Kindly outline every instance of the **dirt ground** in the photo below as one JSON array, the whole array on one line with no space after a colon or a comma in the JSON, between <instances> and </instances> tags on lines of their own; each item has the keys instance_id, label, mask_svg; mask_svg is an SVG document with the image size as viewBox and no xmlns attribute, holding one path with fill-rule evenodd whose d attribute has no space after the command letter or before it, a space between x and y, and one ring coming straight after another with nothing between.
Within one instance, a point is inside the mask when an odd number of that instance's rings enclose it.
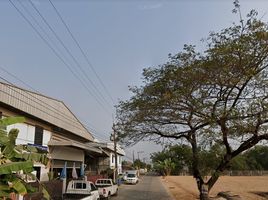
<instances>
[{"instance_id":1,"label":"dirt ground","mask_svg":"<svg viewBox=\"0 0 268 200\"><path fill-rule=\"evenodd\" d=\"M211 197L215 197L219 192L223 192L230 191L234 194L238 195L244 200L268 200L268 176L222 176L218 181L211 190L210 195ZM195 180L190 176L169 176L161 179L164 183L176 200L194 200L198 199L198 191Z\"/></svg>"}]
</instances>

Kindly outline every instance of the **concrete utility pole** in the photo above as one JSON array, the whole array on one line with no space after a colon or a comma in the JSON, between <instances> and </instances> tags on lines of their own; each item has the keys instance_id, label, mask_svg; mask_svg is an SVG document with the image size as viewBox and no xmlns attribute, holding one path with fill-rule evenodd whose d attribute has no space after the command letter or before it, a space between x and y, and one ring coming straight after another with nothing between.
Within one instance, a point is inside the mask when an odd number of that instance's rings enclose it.
<instances>
[{"instance_id":1,"label":"concrete utility pole","mask_svg":"<svg viewBox=\"0 0 268 200\"><path fill-rule=\"evenodd\" d=\"M133 165L135 160L134 150L133 151Z\"/></svg>"},{"instance_id":2,"label":"concrete utility pole","mask_svg":"<svg viewBox=\"0 0 268 200\"><path fill-rule=\"evenodd\" d=\"M143 151L139 151L137 152L138 156L138 160L140 160L139 155L140 154L145 152Z\"/></svg>"},{"instance_id":3,"label":"concrete utility pole","mask_svg":"<svg viewBox=\"0 0 268 200\"><path fill-rule=\"evenodd\" d=\"M118 168L117 157L117 138L116 133L115 126L113 123L113 132L111 136L111 141L115 142L114 143L114 150L115 162L114 177L114 182L117 183Z\"/></svg>"}]
</instances>

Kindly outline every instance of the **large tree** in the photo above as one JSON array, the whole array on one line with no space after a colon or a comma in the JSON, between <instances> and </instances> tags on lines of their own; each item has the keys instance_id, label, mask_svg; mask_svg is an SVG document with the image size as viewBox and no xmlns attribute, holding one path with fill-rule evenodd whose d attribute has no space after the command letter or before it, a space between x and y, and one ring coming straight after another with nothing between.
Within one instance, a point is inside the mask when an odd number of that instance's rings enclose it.
<instances>
[{"instance_id":1,"label":"large tree","mask_svg":"<svg viewBox=\"0 0 268 200\"><path fill-rule=\"evenodd\" d=\"M208 199L208 194L220 175L228 166L233 158L262 141L268 139L267 126L268 119L267 115L268 95L267 84L268 78L267 74L268 58L268 41L267 24L257 19L257 12L252 10L244 21L242 18L238 24L234 23L232 26L217 33L211 33L206 40L207 46L205 52L198 52L193 45L185 45L184 50L170 58L167 63L154 68L144 69L143 74L144 84L139 87L132 87L133 96L128 100L120 102L117 108L117 126L122 141L132 144L145 139L159 142L161 137L188 142L192 147L192 165L193 175L196 180L200 194L200 199ZM217 144L224 150L218 157L219 162L215 166L209 179L205 180L200 167L201 163L199 149L208 148ZM239 6L236 1L234 12L239 12Z\"/></svg>"}]
</instances>

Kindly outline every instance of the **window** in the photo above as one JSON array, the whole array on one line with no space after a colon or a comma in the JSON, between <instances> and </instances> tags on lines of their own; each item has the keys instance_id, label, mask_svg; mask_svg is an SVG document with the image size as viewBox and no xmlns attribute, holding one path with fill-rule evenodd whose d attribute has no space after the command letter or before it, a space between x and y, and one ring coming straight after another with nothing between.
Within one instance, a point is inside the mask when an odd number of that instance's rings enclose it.
<instances>
[{"instance_id":1,"label":"window","mask_svg":"<svg viewBox=\"0 0 268 200\"><path fill-rule=\"evenodd\" d=\"M86 189L86 183L82 183L79 182L75 183L75 189Z\"/></svg>"},{"instance_id":2,"label":"window","mask_svg":"<svg viewBox=\"0 0 268 200\"><path fill-rule=\"evenodd\" d=\"M41 175L41 168L39 167L34 167L34 171L36 171L36 179L37 177L40 181Z\"/></svg>"},{"instance_id":3,"label":"window","mask_svg":"<svg viewBox=\"0 0 268 200\"><path fill-rule=\"evenodd\" d=\"M127 177L130 178L135 178L137 176L134 174L128 174Z\"/></svg>"},{"instance_id":4,"label":"window","mask_svg":"<svg viewBox=\"0 0 268 200\"><path fill-rule=\"evenodd\" d=\"M114 155L112 155L112 163L114 163Z\"/></svg>"},{"instance_id":5,"label":"window","mask_svg":"<svg viewBox=\"0 0 268 200\"><path fill-rule=\"evenodd\" d=\"M36 126L35 129L35 131L34 144L41 145L42 145L43 139L43 128L39 126Z\"/></svg>"}]
</instances>

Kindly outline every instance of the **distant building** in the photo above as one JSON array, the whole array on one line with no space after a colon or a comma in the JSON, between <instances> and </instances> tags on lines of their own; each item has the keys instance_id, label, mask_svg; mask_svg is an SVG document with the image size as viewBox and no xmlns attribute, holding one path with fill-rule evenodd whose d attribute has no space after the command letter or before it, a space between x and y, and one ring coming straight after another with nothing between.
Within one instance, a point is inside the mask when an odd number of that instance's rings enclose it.
<instances>
[{"instance_id":1,"label":"distant building","mask_svg":"<svg viewBox=\"0 0 268 200\"><path fill-rule=\"evenodd\" d=\"M100 172L109 169L114 169L115 167L115 159L114 144L112 143L98 143L100 144L96 144L101 147L104 152L106 153L107 157L103 157L99 158L99 160L98 164ZM117 157L118 173L122 173L122 158L125 154L124 150L119 146L121 145L117 145L117 151L116 149Z\"/></svg>"}]
</instances>

